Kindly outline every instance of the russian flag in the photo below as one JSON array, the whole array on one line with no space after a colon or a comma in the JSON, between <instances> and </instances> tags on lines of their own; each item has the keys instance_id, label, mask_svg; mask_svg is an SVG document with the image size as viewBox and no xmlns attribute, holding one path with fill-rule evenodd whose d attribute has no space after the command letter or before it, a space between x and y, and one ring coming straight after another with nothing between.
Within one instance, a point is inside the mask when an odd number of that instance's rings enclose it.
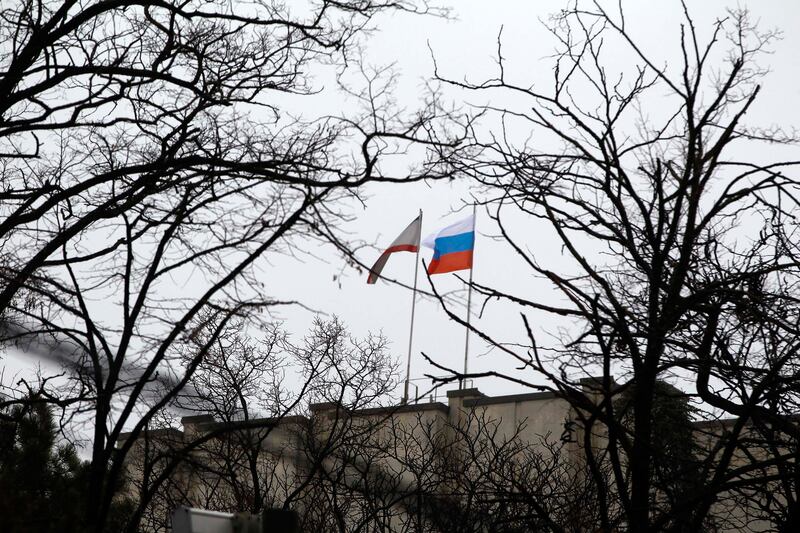
<instances>
[{"instance_id":1,"label":"russian flag","mask_svg":"<svg viewBox=\"0 0 800 533\"><path fill-rule=\"evenodd\" d=\"M423 245L434 249L434 253L428 268L428 274L439 274L472 268L475 237L474 227L475 223L474 214L443 229L437 233L428 237L423 241Z\"/></svg>"}]
</instances>

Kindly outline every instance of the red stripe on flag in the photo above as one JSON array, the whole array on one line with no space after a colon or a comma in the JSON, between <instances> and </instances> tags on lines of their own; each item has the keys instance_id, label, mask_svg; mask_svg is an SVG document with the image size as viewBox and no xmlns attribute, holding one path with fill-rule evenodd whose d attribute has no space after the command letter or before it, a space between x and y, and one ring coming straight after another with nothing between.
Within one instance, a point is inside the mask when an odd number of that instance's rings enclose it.
<instances>
[{"instance_id":1,"label":"red stripe on flag","mask_svg":"<svg viewBox=\"0 0 800 533\"><path fill-rule=\"evenodd\" d=\"M385 254L402 251L414 252L418 252L418 246L413 245L409 244L404 244L400 245L392 246L386 249Z\"/></svg>"},{"instance_id":2,"label":"red stripe on flag","mask_svg":"<svg viewBox=\"0 0 800 533\"><path fill-rule=\"evenodd\" d=\"M369 284L374 284L380 276L380 275L390 255L395 252L407 251L412 252L418 252L418 246L411 244L402 244L398 245L392 246L385 250L370 270L367 282Z\"/></svg>"},{"instance_id":3,"label":"red stripe on flag","mask_svg":"<svg viewBox=\"0 0 800 533\"><path fill-rule=\"evenodd\" d=\"M473 258L473 250L458 252L443 255L438 259L432 260L428 267L428 274L432 275L445 273L472 268Z\"/></svg>"}]
</instances>

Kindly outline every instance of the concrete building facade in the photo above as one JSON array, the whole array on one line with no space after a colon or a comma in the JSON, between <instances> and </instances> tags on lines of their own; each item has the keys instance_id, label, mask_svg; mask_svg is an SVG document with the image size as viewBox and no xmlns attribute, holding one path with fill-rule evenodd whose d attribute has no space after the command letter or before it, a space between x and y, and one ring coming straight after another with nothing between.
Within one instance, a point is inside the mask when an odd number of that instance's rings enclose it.
<instances>
[{"instance_id":1,"label":"concrete building facade","mask_svg":"<svg viewBox=\"0 0 800 533\"><path fill-rule=\"evenodd\" d=\"M129 462L128 496L138 498L148 483L144 471L159 472L158 459L164 461L173 452L204 439L180 455L180 462L149 508L145 526L149 531L169 528L163 520L177 504L227 511L259 511L259 506L293 508L301 515L303 528L309 531L512 531L548 530L548 521L575 524L575 531L595 529L596 498L586 472L585 447L588 441L597 449L601 464L605 435L596 429L587 438L579 415L568 401L551 392L488 397L475 388L448 391L446 403L437 401L350 411L332 403L312 404L308 415L246 421L234 432L226 431L226 424L205 415L182 418L183 430L159 430L139 439ZM719 531L768 531L771 525L739 498L716 502L714 514L725 515L713 528ZM711 449L718 438L726 432L725 421L697 424L700 449ZM584 391L591 395L594 379L583 382ZM524 516L533 505L540 516Z\"/></svg>"}]
</instances>

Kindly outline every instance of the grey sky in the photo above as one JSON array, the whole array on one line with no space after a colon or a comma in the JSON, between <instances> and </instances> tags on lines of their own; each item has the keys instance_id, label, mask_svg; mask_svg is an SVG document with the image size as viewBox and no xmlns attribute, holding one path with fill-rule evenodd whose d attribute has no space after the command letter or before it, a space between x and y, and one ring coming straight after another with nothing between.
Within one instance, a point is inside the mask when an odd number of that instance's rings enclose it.
<instances>
[{"instance_id":1,"label":"grey sky","mask_svg":"<svg viewBox=\"0 0 800 533\"><path fill-rule=\"evenodd\" d=\"M475 81L494 74L498 31L502 28L503 55L507 58L507 74L517 82L548 83L552 74L552 62L546 58L553 50L553 43L540 21L562 6L563 2L499 1L460 0L451 4L455 20L401 16L381 18L378 32L367 40L368 60L378 64L394 63L401 76L397 98L413 108L423 79L432 75L433 67L428 45L433 50L441 73L453 78L467 77ZM301 266L282 261L270 275L280 279L281 293L293 295L317 308L341 316L356 335L381 329L392 342L397 357L404 360L407 340L410 296L407 290L387 284L365 285L366 275L347 270L344 278L332 281L340 266L311 260ZM749 8L763 28L781 28L783 36L767 59L772 72L767 76L760 96L747 122L763 126L776 123L789 128L800 122L796 103L800 96L800 55L800 38L795 30L800 22L800 3L791 1L738 3ZM363 209L356 209L357 219L351 229L357 237L387 245L405 225L413 219L418 208L424 209L423 236L460 216L447 214L468 199L468 189L459 183L397 187L383 186L370 188L371 199ZM627 25L645 49L666 64L677 59L681 4L677 1L624 1ZM424 364L418 352L424 351L440 361L460 369L464 343L464 330L450 322L434 301L418 302L412 379L433 370ZM557 297L544 282L533 279L504 246L479 235L475 258L475 281L505 287L544 301ZM542 262L558 266L562 254L545 228L530 220L520 220L514 229L532 237L526 241ZM522 328L517 311L491 307L480 324L509 342L519 338ZM504 355L487 351L484 344L473 339L470 369L476 371L495 369L513 372L514 364ZM715 18L725 16L726 7L736 7L736 2L714 1L688 2L699 31L706 32ZM413 274L413 254L395 254L384 271L386 275L410 282ZM283 313L292 331L300 333L311 321L310 313L296 310ZM493 380L481 380L475 384L492 395L515 391L520 387ZM564 325L542 316L533 317L542 335ZM460 285L450 274L433 277L442 289L457 289ZM627 67L626 58L620 56L618 64L606 64L610 73ZM364 250L359 257L369 265L380 252ZM493 233L484 216L478 219L478 232ZM465 95L450 91L449 97L477 101L476 95ZM425 288L427 281L421 276L420 286ZM422 251L427 261L431 251Z\"/></svg>"},{"instance_id":2,"label":"grey sky","mask_svg":"<svg viewBox=\"0 0 800 533\"><path fill-rule=\"evenodd\" d=\"M385 16L377 20L378 30L365 41L366 59L377 66L393 63L400 76L396 98L411 110L417 105L424 80L433 74L432 49L442 75L477 80L494 75L498 31L503 28L502 40L509 78L519 82L547 83L551 77L553 43L540 21L565 4L561 2L452 0L452 20L404 15ZM366 275L345 269L344 278L334 279L343 267L332 252L320 251L320 259L308 258L301 263L291 258L274 258L272 267L263 271L264 283L273 288L276 297L293 298L323 312L339 315L357 337L380 329L392 342L392 349L400 361L405 360L411 294L406 289L385 283L367 286ZM457 182L406 186L374 186L367 191L370 198L365 207L353 206L356 221L349 228L357 238L386 245L423 209L423 236L460 217L449 213L461 207L470 195L467 185ZM772 73L766 78L762 93L749 117L749 123L766 126L775 123L790 127L800 122L796 103L800 98L800 72L799 1L737 2L748 7L764 28L779 27L785 34L768 59ZM676 59L681 11L679 1L639 1L623 2L628 26L644 48L668 63ZM464 343L464 330L450 322L435 302L422 300L418 303L412 379L432 371L418 354L423 350L443 364L461 368ZM481 283L511 289L529 297L547 301L557 297L543 281L533 279L504 246L479 234L475 254L475 280ZM562 253L544 227L529 220L517 220L514 230L529 237L525 240L543 263L558 266ZM508 308L489 307L486 317L477 322L507 341L517 340L522 331L518 313ZM515 364L506 356L490 351L473 337L470 370L495 369L512 372ZM726 7L738 3L717 0L688 2L698 28L707 30L715 17L724 16ZM384 273L410 284L413 272L413 253L393 255ZM298 337L310 326L314 314L299 308L282 310L288 329ZM484 379L475 384L489 395L518 391L519 387ZM311 103L315 110L336 113L340 100L327 91ZM567 325L537 315L532 318L542 334ZM460 288L460 283L450 274L433 277L442 291ZM478 101L478 97L447 90L446 95L456 101ZM359 256L365 264L373 263L380 251L363 249ZM479 214L478 231L483 234L495 231ZM609 72L627 67L626 57L620 57L618 64L607 64ZM421 256L428 261L431 252L424 250ZM421 275L420 286L425 288L428 282ZM497 105L506 105L506 101L492 101Z\"/></svg>"}]
</instances>

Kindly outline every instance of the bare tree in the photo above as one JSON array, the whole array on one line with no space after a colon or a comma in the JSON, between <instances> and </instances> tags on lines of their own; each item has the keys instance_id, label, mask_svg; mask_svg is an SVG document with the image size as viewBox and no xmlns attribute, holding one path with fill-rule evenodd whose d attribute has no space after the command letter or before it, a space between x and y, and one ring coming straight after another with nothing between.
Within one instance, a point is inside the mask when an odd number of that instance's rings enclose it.
<instances>
[{"instance_id":1,"label":"bare tree","mask_svg":"<svg viewBox=\"0 0 800 533\"><path fill-rule=\"evenodd\" d=\"M501 236L533 275L549 282L561 297L559 302L475 284L474 289L486 298L486 314L500 304L518 308L525 342L513 345L472 327L484 340L513 357L528 374L504 374L507 379L552 390L571 402L585 429L584 460L596 481L599 515L595 526L604 529L696 531L714 519L719 527L791 529L797 525L797 398L798 278L796 158L769 160L771 146L796 147L796 138L779 129L748 126L745 117L757 99L766 70L759 62L779 33L759 29L745 10L731 10L706 28L698 28L685 4L673 62L637 42L621 8L608 11L601 2L579 1L553 16L547 25L556 42L551 85L517 83L498 43L498 76L479 82L461 81L437 72L439 78L465 91L491 94L491 101L509 104L480 107L490 125L500 125L489 136L478 137L460 169L484 186L486 212L496 221ZM696 439L704 449L687 455L698 483L667 494L656 478L659 463L657 383L664 378L685 384L706 419L720 419L697 425ZM544 345L531 325L537 312L568 319L572 325L554 346ZM555 268L528 238L549 229L566 258ZM586 393L578 379L598 375L596 391ZM630 418L620 417L618 397L628 393ZM528 222L524 227L512 223L523 215Z\"/></svg>"},{"instance_id":2,"label":"bare tree","mask_svg":"<svg viewBox=\"0 0 800 533\"><path fill-rule=\"evenodd\" d=\"M338 75L359 49L359 36L370 29L373 17L385 11L431 12L424 1L319 0L302 7L266 0L245 4L222 2L40 0L33 2L4 2L0 12L0 310L3 343L15 343L56 361L67 373L47 386L25 382L41 400L63 408L67 420L84 423L91 457L86 524L101 531L134 438L176 399L232 319L259 322L271 306L292 303L276 300L256 270L268 254L297 253L310 243L331 242L342 248L336 227L347 216L346 205L368 181L404 182L450 175L449 154L459 139L438 127L447 114L432 97L417 113L404 118L379 74L366 80L379 91L349 89L363 101L351 117L292 118L292 101L317 91L311 73L325 68ZM396 176L382 172L383 155L402 153L413 145L421 145L429 155L411 175ZM194 332L205 331L204 344L198 348ZM133 436L116 447L123 430Z\"/></svg>"},{"instance_id":3,"label":"bare tree","mask_svg":"<svg viewBox=\"0 0 800 533\"><path fill-rule=\"evenodd\" d=\"M578 531L593 527L600 512L595 482L583 463L574 459L579 447L569 439L532 433L525 420L511 422L493 417L481 407L466 409L434 403L390 405L389 393L396 383L396 366L380 337L352 340L338 320L319 322L302 342L296 345L272 329L266 343L258 348L236 325L218 337L219 351L213 348L193 376L193 382L175 402L185 411L205 414L184 420L184 433L166 427L147 431L138 437L135 452L127 454L133 501L138 501L144 527L157 531L167 528L168 511L182 504L222 511L259 511L267 506L297 510L303 530L348 532L369 531ZM265 353L292 368L291 361L302 369L302 379L297 381L290 401L261 403L265 391L292 391L290 385L268 386L285 376L280 369L277 380L261 367ZM308 411L298 405L313 402ZM195 339L202 345L203 333Z\"/></svg>"},{"instance_id":4,"label":"bare tree","mask_svg":"<svg viewBox=\"0 0 800 533\"><path fill-rule=\"evenodd\" d=\"M167 527L168 511L182 504L221 511L259 513L266 507L302 510L303 525L310 530L318 530L331 520L330 507L320 504L338 492L326 493L326 487L337 487L340 494L348 492L349 479L338 479L338 474L351 476L352 461L364 447L362 443L378 432L380 422L353 418L346 413L374 408L391 399L390 394L397 383L396 366L382 337L352 338L337 318L329 321L317 320L311 332L298 344L272 329L263 345L258 347L235 326L218 338L220 352L212 349L193 376L193 383L174 401L181 411L202 413L182 434L169 428L171 420L165 421L164 427L146 432L136 439L136 453L129 454L127 466L132 475L130 481L146 525L155 531ZM295 370L299 379L283 382ZM313 412L325 408L324 415ZM316 406L309 412L309 402ZM336 477L334 485L326 483Z\"/></svg>"},{"instance_id":5,"label":"bare tree","mask_svg":"<svg viewBox=\"0 0 800 533\"><path fill-rule=\"evenodd\" d=\"M570 445L553 439L551 435L534 435L527 429L527 420L511 423L493 418L483 409L450 411L442 404L418 404L376 409L351 410L331 407L324 413L335 416L344 430L316 476L309 478L306 497L316 505L303 507L302 520L308 530L346 532L369 531L415 532L531 531L535 530L580 531L592 526L598 512L592 478L581 464L575 463ZM316 432L316 440L328 432Z\"/></svg>"},{"instance_id":6,"label":"bare tree","mask_svg":"<svg viewBox=\"0 0 800 533\"><path fill-rule=\"evenodd\" d=\"M243 321L232 321L218 336L196 369L187 385L163 413L162 429L174 427L178 413L187 416L194 414L198 420L205 420L206 433L216 431L216 436L194 447L195 436L184 433L183 437L173 442L163 436L159 439L165 447L153 450L152 455L142 450L136 459L128 461L128 468L141 473L167 457L183 459L181 463L170 461L168 467L160 468L158 479L174 470L175 476L164 480L162 488L144 477L138 481L140 491L157 493L158 504L148 503L146 498L138 498L149 522L155 525L169 516L168 510L183 504L223 511L244 511L259 513L265 504L270 474L264 466L266 453L263 449L275 426L284 418L292 415L302 394L292 402L283 402L282 398L292 393L292 386L283 382L287 357L282 352L286 337L273 325L256 338ZM195 487L208 480L202 501L178 487L175 478L190 476ZM194 334L195 350L201 350L215 330L208 325ZM188 351L184 356L190 360L194 355ZM187 445L194 451L188 452L183 450ZM151 424L149 429L155 429L156 424Z\"/></svg>"},{"instance_id":7,"label":"bare tree","mask_svg":"<svg viewBox=\"0 0 800 533\"><path fill-rule=\"evenodd\" d=\"M387 524L387 531L443 532L448 531L469 532L492 531L505 532L554 530L558 531L583 530L590 522L582 518L592 513L591 482L585 471L571 459L569 446L547 435L532 434L525 419L514 423L493 417L486 411L478 408L448 413L441 417L433 416L423 410L411 416L394 415L384 423L383 438L374 439L373 445L377 451L373 477L382 483L365 484L365 500L390 495L395 514L393 523Z\"/></svg>"}]
</instances>

